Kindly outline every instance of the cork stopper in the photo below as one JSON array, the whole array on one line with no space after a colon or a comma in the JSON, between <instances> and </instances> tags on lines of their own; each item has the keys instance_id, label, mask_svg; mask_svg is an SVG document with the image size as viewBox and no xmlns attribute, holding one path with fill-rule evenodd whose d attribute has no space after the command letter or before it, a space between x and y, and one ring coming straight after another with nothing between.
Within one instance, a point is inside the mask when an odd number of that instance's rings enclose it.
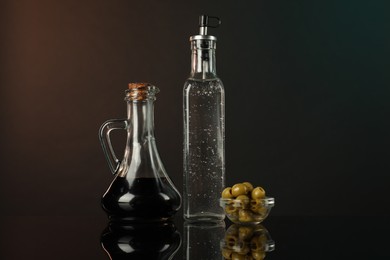
<instances>
[{"instance_id":1,"label":"cork stopper","mask_svg":"<svg viewBox=\"0 0 390 260\"><path fill-rule=\"evenodd\" d=\"M129 83L128 86L128 90L126 90L126 96L125 100L128 101L138 101L155 100L155 96L159 91L159 89L153 85L149 83Z\"/></svg>"}]
</instances>

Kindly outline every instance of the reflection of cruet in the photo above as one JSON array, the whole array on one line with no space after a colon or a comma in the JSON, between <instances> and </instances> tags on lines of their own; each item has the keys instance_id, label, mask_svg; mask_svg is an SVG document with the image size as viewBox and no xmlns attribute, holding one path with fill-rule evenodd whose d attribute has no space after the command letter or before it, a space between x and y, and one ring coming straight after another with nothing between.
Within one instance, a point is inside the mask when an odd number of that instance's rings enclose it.
<instances>
[{"instance_id":1,"label":"reflection of cruet","mask_svg":"<svg viewBox=\"0 0 390 260\"><path fill-rule=\"evenodd\" d=\"M106 192L103 196L102 203L103 208L107 213L111 221L122 221L145 222L163 221L172 217L180 207L181 203L181 198L179 193L168 176L160 159L155 142L154 133L153 105L158 88L147 83L130 83L129 88L126 92L127 110L127 119L122 119L108 120L101 126L99 134L100 140L107 160L111 170L115 174L115 178ZM116 156L110 140L110 132L115 129L123 129L127 131L127 141L123 159L119 160Z\"/></svg>"},{"instance_id":2,"label":"reflection of cruet","mask_svg":"<svg viewBox=\"0 0 390 260\"><path fill-rule=\"evenodd\" d=\"M111 259L116 260L126 259L141 260L165 260L172 259L178 250L181 244L181 237L174 224L170 222L163 222L161 223L126 225L115 225L114 223L110 223L103 232L101 236L101 245Z\"/></svg>"}]
</instances>

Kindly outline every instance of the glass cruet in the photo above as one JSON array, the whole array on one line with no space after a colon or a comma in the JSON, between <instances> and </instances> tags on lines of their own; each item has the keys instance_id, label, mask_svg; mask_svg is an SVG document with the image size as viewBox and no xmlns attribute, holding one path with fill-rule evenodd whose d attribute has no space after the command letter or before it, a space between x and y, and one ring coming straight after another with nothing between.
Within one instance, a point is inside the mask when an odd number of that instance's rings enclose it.
<instances>
[{"instance_id":1,"label":"glass cruet","mask_svg":"<svg viewBox=\"0 0 390 260\"><path fill-rule=\"evenodd\" d=\"M154 135L154 107L155 95L159 92L158 88L148 83L130 83L129 88L126 92L125 100L127 103L127 119L114 119L106 121L101 127L99 133L100 141L105 155L110 168L115 177L111 184L102 197L102 207L107 213L111 221L148 222L164 221L170 219L177 212L181 205L181 196L168 176L158 153ZM120 161L116 156L110 140L110 132L116 129L122 129L127 131L127 140L123 158Z\"/></svg>"},{"instance_id":2,"label":"glass cruet","mask_svg":"<svg viewBox=\"0 0 390 260\"><path fill-rule=\"evenodd\" d=\"M110 259L118 260L119 259L133 259L151 260L155 259L164 260L172 259L178 251L181 245L181 237L179 232L173 222L169 221L165 222L147 223L143 224L139 223L122 225L120 224L110 222L103 231L100 239L102 248L106 252Z\"/></svg>"}]
</instances>

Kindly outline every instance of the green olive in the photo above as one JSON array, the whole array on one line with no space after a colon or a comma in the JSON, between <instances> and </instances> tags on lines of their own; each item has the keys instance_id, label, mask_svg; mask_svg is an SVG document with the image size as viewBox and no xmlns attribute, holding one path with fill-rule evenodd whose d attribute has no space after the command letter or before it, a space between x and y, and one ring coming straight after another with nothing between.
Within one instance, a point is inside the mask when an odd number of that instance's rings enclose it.
<instances>
[{"instance_id":1,"label":"green olive","mask_svg":"<svg viewBox=\"0 0 390 260\"><path fill-rule=\"evenodd\" d=\"M229 187L225 188L222 192L222 198L226 199L231 198L233 198L233 196L231 192L231 187Z\"/></svg>"},{"instance_id":2,"label":"green olive","mask_svg":"<svg viewBox=\"0 0 390 260\"><path fill-rule=\"evenodd\" d=\"M250 203L252 205L250 206L262 207L263 205L263 203L261 199L252 199Z\"/></svg>"},{"instance_id":3,"label":"green olive","mask_svg":"<svg viewBox=\"0 0 390 260\"><path fill-rule=\"evenodd\" d=\"M252 255L253 259L258 260L262 260L264 259L266 254L265 253L264 251L260 251L256 252L252 252Z\"/></svg>"},{"instance_id":4,"label":"green olive","mask_svg":"<svg viewBox=\"0 0 390 260\"><path fill-rule=\"evenodd\" d=\"M236 208L230 205L231 206L226 206L225 211L226 215L233 221L237 220L238 218L238 208Z\"/></svg>"},{"instance_id":5,"label":"green olive","mask_svg":"<svg viewBox=\"0 0 390 260\"><path fill-rule=\"evenodd\" d=\"M249 222L253 221L252 212L250 210L242 209L240 210L239 211L239 221L242 222Z\"/></svg>"},{"instance_id":6,"label":"green olive","mask_svg":"<svg viewBox=\"0 0 390 260\"><path fill-rule=\"evenodd\" d=\"M246 195L246 187L245 185L240 183L241 184L236 184L232 187L231 192L234 197L237 197L241 195Z\"/></svg>"},{"instance_id":7,"label":"green olive","mask_svg":"<svg viewBox=\"0 0 390 260\"><path fill-rule=\"evenodd\" d=\"M250 200L248 196L246 195L239 195L235 200L236 206L237 204L241 207L247 209L245 208L249 208L250 204Z\"/></svg>"},{"instance_id":8,"label":"green olive","mask_svg":"<svg viewBox=\"0 0 390 260\"><path fill-rule=\"evenodd\" d=\"M257 222L261 222L265 219L265 215L264 214L256 213L254 214L253 215L254 221Z\"/></svg>"},{"instance_id":9,"label":"green olive","mask_svg":"<svg viewBox=\"0 0 390 260\"><path fill-rule=\"evenodd\" d=\"M227 205L225 208L225 213L229 215L230 218L238 218L238 210L239 210L238 208L233 206L234 205Z\"/></svg>"},{"instance_id":10,"label":"green olive","mask_svg":"<svg viewBox=\"0 0 390 260\"><path fill-rule=\"evenodd\" d=\"M252 213L253 212L257 214L261 214L259 215L264 216L267 212L267 208L263 207L260 205L256 206L251 206Z\"/></svg>"},{"instance_id":11,"label":"green olive","mask_svg":"<svg viewBox=\"0 0 390 260\"><path fill-rule=\"evenodd\" d=\"M265 198L265 190L261 187L257 187L255 188L254 188L251 194L252 195L252 199L261 199Z\"/></svg>"},{"instance_id":12,"label":"green olive","mask_svg":"<svg viewBox=\"0 0 390 260\"><path fill-rule=\"evenodd\" d=\"M247 189L247 193L253 192L252 191L253 189L253 185L249 182L242 182L244 183L241 183L245 185Z\"/></svg>"}]
</instances>

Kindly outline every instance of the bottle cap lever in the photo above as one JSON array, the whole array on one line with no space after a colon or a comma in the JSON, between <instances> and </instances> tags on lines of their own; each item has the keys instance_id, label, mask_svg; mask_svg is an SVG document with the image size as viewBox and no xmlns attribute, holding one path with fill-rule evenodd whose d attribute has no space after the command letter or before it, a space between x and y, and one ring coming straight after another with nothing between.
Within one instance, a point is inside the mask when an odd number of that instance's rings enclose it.
<instances>
[{"instance_id":1,"label":"bottle cap lever","mask_svg":"<svg viewBox=\"0 0 390 260\"><path fill-rule=\"evenodd\" d=\"M199 18L199 26L200 30L199 34L202 35L207 35L207 29L208 27L213 28L218 28L221 23L221 22L220 18L213 16L204 15L200 15ZM215 20L216 22L217 23L209 24L209 20Z\"/></svg>"}]
</instances>

